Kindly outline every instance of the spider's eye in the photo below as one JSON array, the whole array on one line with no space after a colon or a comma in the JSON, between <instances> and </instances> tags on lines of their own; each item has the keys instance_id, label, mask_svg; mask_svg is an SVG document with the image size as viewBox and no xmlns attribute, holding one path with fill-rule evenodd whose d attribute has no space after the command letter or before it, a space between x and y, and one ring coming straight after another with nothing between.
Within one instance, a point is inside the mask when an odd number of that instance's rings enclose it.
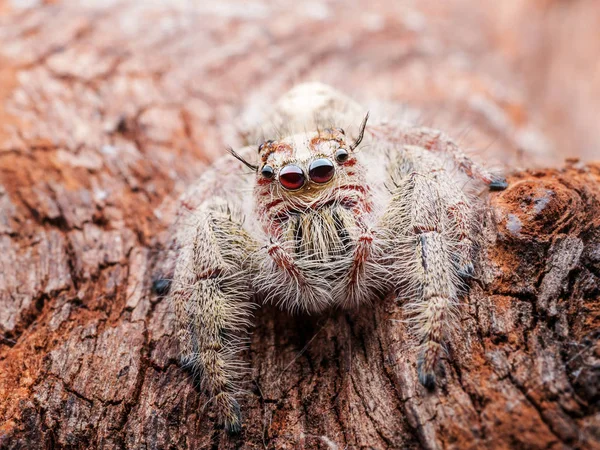
<instances>
[{"instance_id":1,"label":"spider's eye","mask_svg":"<svg viewBox=\"0 0 600 450\"><path fill-rule=\"evenodd\" d=\"M335 171L334 164L328 159L324 158L320 158L312 162L309 167L309 176L312 181L316 183L325 183L331 180L333 176Z\"/></svg>"},{"instance_id":2,"label":"spider's eye","mask_svg":"<svg viewBox=\"0 0 600 450\"><path fill-rule=\"evenodd\" d=\"M348 159L349 155L348 151L344 149L340 148L342 149L338 149L335 153L335 158L337 162L342 163L346 161Z\"/></svg>"},{"instance_id":3,"label":"spider's eye","mask_svg":"<svg viewBox=\"0 0 600 450\"><path fill-rule=\"evenodd\" d=\"M279 180L282 186L286 189L291 190L295 190L300 189L304 185L305 181L305 177L304 173L301 168L295 165L288 165L279 171Z\"/></svg>"},{"instance_id":4,"label":"spider's eye","mask_svg":"<svg viewBox=\"0 0 600 450\"><path fill-rule=\"evenodd\" d=\"M264 178L268 179L272 179L274 176L274 170L271 166L267 165L266 165L262 168L261 173L261 174Z\"/></svg>"},{"instance_id":5,"label":"spider's eye","mask_svg":"<svg viewBox=\"0 0 600 450\"><path fill-rule=\"evenodd\" d=\"M272 140L268 140L259 145L258 149L258 153L261 153L263 149L273 143L273 141Z\"/></svg>"}]
</instances>

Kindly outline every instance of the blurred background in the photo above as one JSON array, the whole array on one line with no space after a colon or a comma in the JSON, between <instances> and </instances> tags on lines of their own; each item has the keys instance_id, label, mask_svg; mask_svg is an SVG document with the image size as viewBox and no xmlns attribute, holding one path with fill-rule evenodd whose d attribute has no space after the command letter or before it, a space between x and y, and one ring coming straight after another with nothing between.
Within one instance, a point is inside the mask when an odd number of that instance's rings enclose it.
<instances>
[{"instance_id":1,"label":"blurred background","mask_svg":"<svg viewBox=\"0 0 600 450\"><path fill-rule=\"evenodd\" d=\"M0 0L0 150L24 148L33 142L57 146L93 160L93 153L115 143L114 131L129 131L145 155L169 165L179 150L197 161L211 159L222 153L224 143L237 144L240 121L264 111L275 98L298 81L317 80L329 83L360 100L378 99L404 105L424 124L448 130L465 146L515 167L558 166L566 156L589 160L600 155L600 3L596 0L514 0L473 2L468 0L362 1L110 1L100 0L64 1Z\"/></svg>"}]
</instances>

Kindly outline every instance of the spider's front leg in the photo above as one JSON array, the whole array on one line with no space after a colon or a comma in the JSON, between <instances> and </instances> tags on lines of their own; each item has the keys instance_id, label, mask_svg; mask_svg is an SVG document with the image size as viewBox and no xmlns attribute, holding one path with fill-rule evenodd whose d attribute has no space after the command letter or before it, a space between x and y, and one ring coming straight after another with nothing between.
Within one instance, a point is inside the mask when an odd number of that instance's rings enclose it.
<instances>
[{"instance_id":1,"label":"spider's front leg","mask_svg":"<svg viewBox=\"0 0 600 450\"><path fill-rule=\"evenodd\" d=\"M473 226L473 199L463 188L468 179L458 171L453 172L446 161L422 148L406 146L390 169L396 179L390 204L381 221L384 244L389 250L392 268L398 273L397 285L409 299L406 308L412 318L413 330L420 341L418 368L419 381L431 389L435 384L435 371L448 333L457 323L456 308L463 284L459 274L472 271L472 244L470 237Z\"/></svg>"},{"instance_id":2,"label":"spider's front leg","mask_svg":"<svg viewBox=\"0 0 600 450\"><path fill-rule=\"evenodd\" d=\"M170 295L176 314L183 364L191 369L215 404L220 418L229 432L238 432L241 428L240 407L235 397L240 391L239 381L244 365L236 355L244 339L241 335L249 324L251 309L251 283L248 263L250 255L258 246L242 227L242 217L229 209L227 205L213 203L202 205L184 220L190 221L182 229L187 231L180 236L181 246Z\"/></svg>"}]
</instances>

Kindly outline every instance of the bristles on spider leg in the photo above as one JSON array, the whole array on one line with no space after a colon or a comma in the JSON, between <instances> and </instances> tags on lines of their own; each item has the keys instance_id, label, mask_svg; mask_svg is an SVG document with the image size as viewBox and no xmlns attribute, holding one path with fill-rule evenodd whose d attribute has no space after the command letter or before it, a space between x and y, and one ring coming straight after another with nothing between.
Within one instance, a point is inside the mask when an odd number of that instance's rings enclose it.
<instances>
[{"instance_id":1,"label":"bristles on spider leg","mask_svg":"<svg viewBox=\"0 0 600 450\"><path fill-rule=\"evenodd\" d=\"M215 401L217 405L217 410L220 416L224 418L224 427L228 434L233 435L239 434L242 430L242 418L240 406L236 399L231 395L227 393L221 393L216 396Z\"/></svg>"},{"instance_id":2,"label":"bristles on spider leg","mask_svg":"<svg viewBox=\"0 0 600 450\"><path fill-rule=\"evenodd\" d=\"M243 218L234 210L225 205L214 203L209 206L204 206L188 218L188 233L182 235L178 262L170 295L179 325L178 335L180 343L182 365L190 371L201 389L211 396L211 403L215 404L220 419L229 431L241 430L241 416L235 396L240 394L240 383L246 372L246 364L239 360L238 352L248 343L243 334L250 324L252 304L248 272L243 263L255 249L254 241L246 235L241 226Z\"/></svg>"},{"instance_id":3,"label":"bristles on spider leg","mask_svg":"<svg viewBox=\"0 0 600 450\"><path fill-rule=\"evenodd\" d=\"M457 315L458 295L463 289L464 283L461 279L461 271L472 273L472 244L469 238L472 234L473 223L471 199L448 173L443 159L419 148L408 147L399 165L400 176L392 195L391 205L384 217L387 223L390 254L394 255L401 279L405 281L406 287L401 293L410 299L405 307L413 333L419 342L417 367L419 381L431 390L436 384L436 372L445 341L458 322Z\"/></svg>"}]
</instances>

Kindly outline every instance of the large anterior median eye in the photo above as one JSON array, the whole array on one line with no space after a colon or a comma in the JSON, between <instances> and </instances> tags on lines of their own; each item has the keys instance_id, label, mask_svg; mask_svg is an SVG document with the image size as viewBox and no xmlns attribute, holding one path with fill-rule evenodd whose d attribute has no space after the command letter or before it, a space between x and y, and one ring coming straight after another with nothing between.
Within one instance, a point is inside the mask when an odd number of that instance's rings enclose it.
<instances>
[{"instance_id":1,"label":"large anterior median eye","mask_svg":"<svg viewBox=\"0 0 600 450\"><path fill-rule=\"evenodd\" d=\"M309 176L312 181L316 183L325 183L331 180L333 176L335 171L334 164L330 160L325 158L321 158L314 161L310 164L309 171Z\"/></svg>"},{"instance_id":2,"label":"large anterior median eye","mask_svg":"<svg viewBox=\"0 0 600 450\"><path fill-rule=\"evenodd\" d=\"M305 177L304 173L301 168L295 165L287 165L280 170L279 175L279 180L282 186L286 189L291 190L295 190L299 189L304 185L305 181Z\"/></svg>"}]
</instances>

